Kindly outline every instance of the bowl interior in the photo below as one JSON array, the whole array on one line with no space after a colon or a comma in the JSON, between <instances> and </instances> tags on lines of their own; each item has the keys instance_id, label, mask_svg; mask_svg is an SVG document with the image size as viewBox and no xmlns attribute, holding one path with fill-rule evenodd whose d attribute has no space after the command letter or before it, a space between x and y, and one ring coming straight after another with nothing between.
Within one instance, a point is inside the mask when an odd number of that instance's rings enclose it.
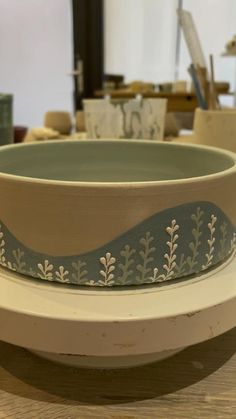
<instances>
[{"instance_id":1,"label":"bowl interior","mask_svg":"<svg viewBox=\"0 0 236 419\"><path fill-rule=\"evenodd\" d=\"M31 177L41 179L68 181L101 182L134 182L182 179L207 175L223 171L235 165L234 159L229 155L220 151L208 149L203 147L195 147L164 143L139 141L109 140L85 141L58 141L12 146L0 148L0 172L21 176Z\"/></svg>"}]
</instances>

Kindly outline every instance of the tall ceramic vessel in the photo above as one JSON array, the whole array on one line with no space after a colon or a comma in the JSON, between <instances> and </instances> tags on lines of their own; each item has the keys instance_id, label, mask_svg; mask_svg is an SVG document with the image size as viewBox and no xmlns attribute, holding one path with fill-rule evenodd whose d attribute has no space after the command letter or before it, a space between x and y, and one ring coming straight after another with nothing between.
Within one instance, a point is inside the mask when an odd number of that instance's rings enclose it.
<instances>
[{"instance_id":1,"label":"tall ceramic vessel","mask_svg":"<svg viewBox=\"0 0 236 419\"><path fill-rule=\"evenodd\" d=\"M13 96L9 94L1 94L0 92L0 145L8 144L13 142Z\"/></svg>"}]
</instances>

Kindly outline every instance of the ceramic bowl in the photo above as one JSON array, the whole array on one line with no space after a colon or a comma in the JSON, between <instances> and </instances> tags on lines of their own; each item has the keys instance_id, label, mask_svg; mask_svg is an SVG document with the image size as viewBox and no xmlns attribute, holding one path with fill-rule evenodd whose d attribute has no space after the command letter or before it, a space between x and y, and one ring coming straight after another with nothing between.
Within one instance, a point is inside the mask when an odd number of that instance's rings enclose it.
<instances>
[{"instance_id":1,"label":"ceramic bowl","mask_svg":"<svg viewBox=\"0 0 236 419\"><path fill-rule=\"evenodd\" d=\"M231 151L236 152L236 108L230 108L232 109L212 110L206 110L198 109L195 111L194 124L194 133L195 143L223 148Z\"/></svg>"},{"instance_id":2,"label":"ceramic bowl","mask_svg":"<svg viewBox=\"0 0 236 419\"><path fill-rule=\"evenodd\" d=\"M44 126L48 128L50 128L59 132L60 134L65 135L69 135L71 131L72 127L72 123L70 114L69 112L61 111L47 111L44 117Z\"/></svg>"},{"instance_id":3,"label":"ceramic bowl","mask_svg":"<svg viewBox=\"0 0 236 419\"><path fill-rule=\"evenodd\" d=\"M0 237L0 263L7 268L41 280L53 281L63 284L93 286L119 286L153 284L165 284L171 281L188 280L193 275L200 275L223 264L234 252L236 240L236 154L208 147L147 141L88 140L84 141L60 141L11 145L0 147L0 186L1 190L0 211L1 228Z\"/></svg>"}]
</instances>

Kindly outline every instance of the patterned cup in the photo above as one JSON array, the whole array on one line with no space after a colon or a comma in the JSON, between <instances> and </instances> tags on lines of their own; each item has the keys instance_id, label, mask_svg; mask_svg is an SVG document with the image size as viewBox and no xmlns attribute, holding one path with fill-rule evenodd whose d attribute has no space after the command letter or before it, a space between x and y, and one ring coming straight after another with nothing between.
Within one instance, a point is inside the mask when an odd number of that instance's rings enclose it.
<instances>
[{"instance_id":1,"label":"patterned cup","mask_svg":"<svg viewBox=\"0 0 236 419\"><path fill-rule=\"evenodd\" d=\"M174 281L186 281L194 275L200 276L224 263L234 254L236 242L236 196L235 192L236 174L236 154L208 147L150 141L87 140L83 141L60 141L12 145L0 147L0 185L1 189L0 212L1 227L0 234L0 264L6 268L40 280L72 285L95 286L119 286L153 284L167 284Z\"/></svg>"},{"instance_id":2,"label":"patterned cup","mask_svg":"<svg viewBox=\"0 0 236 419\"><path fill-rule=\"evenodd\" d=\"M104 99L89 99L83 101L84 105L86 130L89 138L123 138L138 139L161 140L163 139L167 101L166 99L130 99L116 99L112 100Z\"/></svg>"}]
</instances>

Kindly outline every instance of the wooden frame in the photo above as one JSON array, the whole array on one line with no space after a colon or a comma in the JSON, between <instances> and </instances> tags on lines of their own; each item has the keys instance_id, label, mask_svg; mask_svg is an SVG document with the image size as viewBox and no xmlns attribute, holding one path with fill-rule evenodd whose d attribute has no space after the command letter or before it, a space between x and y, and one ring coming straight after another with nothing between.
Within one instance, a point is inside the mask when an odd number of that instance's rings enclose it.
<instances>
[{"instance_id":1,"label":"wooden frame","mask_svg":"<svg viewBox=\"0 0 236 419\"><path fill-rule=\"evenodd\" d=\"M103 13L103 0L72 0L73 30L74 60L74 66L75 70L74 75L75 84L74 101L75 110L82 108L82 101L84 97L93 97L96 89L102 88L104 69L104 58Z\"/></svg>"}]
</instances>

